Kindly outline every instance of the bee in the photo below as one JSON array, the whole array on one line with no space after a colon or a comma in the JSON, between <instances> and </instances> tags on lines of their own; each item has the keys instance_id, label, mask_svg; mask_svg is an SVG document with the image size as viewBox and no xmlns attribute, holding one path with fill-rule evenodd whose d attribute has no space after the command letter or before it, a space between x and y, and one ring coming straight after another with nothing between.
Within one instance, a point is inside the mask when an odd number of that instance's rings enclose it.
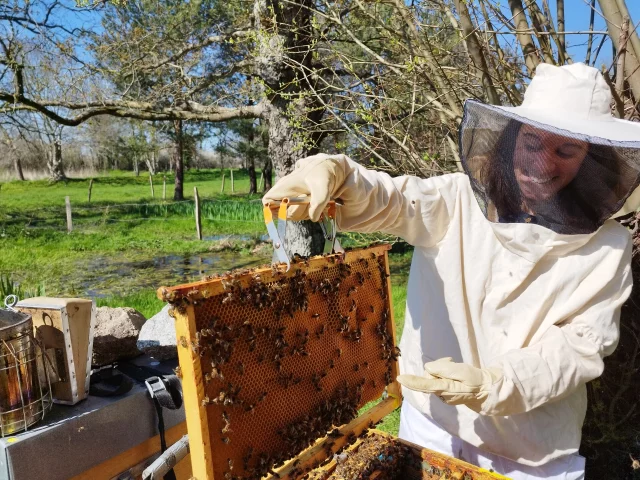
<instances>
[{"instance_id":1,"label":"bee","mask_svg":"<svg viewBox=\"0 0 640 480\"><path fill-rule=\"evenodd\" d=\"M333 359L330 359L329 366L329 368L333 369L335 367L335 363Z\"/></svg>"},{"instance_id":2,"label":"bee","mask_svg":"<svg viewBox=\"0 0 640 480\"><path fill-rule=\"evenodd\" d=\"M221 439L224 444L228 445L230 442L230 438L228 437L222 437Z\"/></svg>"},{"instance_id":3,"label":"bee","mask_svg":"<svg viewBox=\"0 0 640 480\"><path fill-rule=\"evenodd\" d=\"M228 415L227 412L223 412L222 415L223 421L225 422L225 426L222 428L221 432L223 435L231 431L230 426L230 420Z\"/></svg>"},{"instance_id":4,"label":"bee","mask_svg":"<svg viewBox=\"0 0 640 480\"><path fill-rule=\"evenodd\" d=\"M264 354L260 354L259 356L258 354L257 361L258 363L262 363L265 359L265 355Z\"/></svg>"},{"instance_id":5,"label":"bee","mask_svg":"<svg viewBox=\"0 0 640 480\"><path fill-rule=\"evenodd\" d=\"M184 348L187 348L188 346L188 344L186 338L183 336L181 336L179 341L180 345Z\"/></svg>"},{"instance_id":6,"label":"bee","mask_svg":"<svg viewBox=\"0 0 640 480\"><path fill-rule=\"evenodd\" d=\"M356 310L357 306L356 301L354 300L352 300L352 302L349 312L354 312L352 311Z\"/></svg>"},{"instance_id":7,"label":"bee","mask_svg":"<svg viewBox=\"0 0 640 480\"><path fill-rule=\"evenodd\" d=\"M252 414L254 413L255 404L247 404L244 409L246 413L247 412L248 412Z\"/></svg>"},{"instance_id":8,"label":"bee","mask_svg":"<svg viewBox=\"0 0 640 480\"><path fill-rule=\"evenodd\" d=\"M368 361L364 361L362 365L366 368L368 369L369 367L369 363Z\"/></svg>"},{"instance_id":9,"label":"bee","mask_svg":"<svg viewBox=\"0 0 640 480\"><path fill-rule=\"evenodd\" d=\"M336 350L338 358L340 358L342 354L342 350L343 349L339 348Z\"/></svg>"},{"instance_id":10,"label":"bee","mask_svg":"<svg viewBox=\"0 0 640 480\"><path fill-rule=\"evenodd\" d=\"M316 313L311 316L313 317L311 318L316 319L320 317L320 314L318 313Z\"/></svg>"},{"instance_id":11,"label":"bee","mask_svg":"<svg viewBox=\"0 0 640 480\"><path fill-rule=\"evenodd\" d=\"M370 305L370 309L371 313L375 313L375 307L372 305Z\"/></svg>"},{"instance_id":12,"label":"bee","mask_svg":"<svg viewBox=\"0 0 640 480\"><path fill-rule=\"evenodd\" d=\"M229 458L228 461L229 470L233 470L233 460Z\"/></svg>"},{"instance_id":13,"label":"bee","mask_svg":"<svg viewBox=\"0 0 640 480\"><path fill-rule=\"evenodd\" d=\"M178 366L173 370L175 375L179 378L182 378L182 374L180 366Z\"/></svg>"},{"instance_id":14,"label":"bee","mask_svg":"<svg viewBox=\"0 0 640 480\"><path fill-rule=\"evenodd\" d=\"M360 366L359 364L355 364L354 367L353 366L355 372L358 372L360 370Z\"/></svg>"},{"instance_id":15,"label":"bee","mask_svg":"<svg viewBox=\"0 0 640 480\"><path fill-rule=\"evenodd\" d=\"M257 401L258 403L264 401L265 397L266 399L267 394L266 390L265 392L263 392L260 396Z\"/></svg>"},{"instance_id":16,"label":"bee","mask_svg":"<svg viewBox=\"0 0 640 480\"><path fill-rule=\"evenodd\" d=\"M212 367L211 376L212 379L219 378L220 380L224 380L224 377L222 373L216 367Z\"/></svg>"},{"instance_id":17,"label":"bee","mask_svg":"<svg viewBox=\"0 0 640 480\"><path fill-rule=\"evenodd\" d=\"M245 368L244 370L244 365L242 362L238 362L236 365L236 369L238 373L242 376L244 374Z\"/></svg>"}]
</instances>

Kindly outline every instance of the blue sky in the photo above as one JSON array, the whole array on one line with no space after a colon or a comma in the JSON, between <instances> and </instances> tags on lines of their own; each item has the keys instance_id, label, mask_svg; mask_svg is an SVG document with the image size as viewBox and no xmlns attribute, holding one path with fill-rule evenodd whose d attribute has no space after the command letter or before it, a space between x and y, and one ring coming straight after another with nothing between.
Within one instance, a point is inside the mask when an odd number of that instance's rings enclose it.
<instances>
[{"instance_id":1,"label":"blue sky","mask_svg":"<svg viewBox=\"0 0 640 480\"><path fill-rule=\"evenodd\" d=\"M565 15L566 31L576 31L587 30L589 25L590 11L590 0L565 0ZM587 35L567 35L567 43L570 47L569 52L575 62L585 60ZM597 61L596 67L604 63L609 65L612 59L612 49L610 41L608 39L603 46ZM640 21L640 0L627 0L626 2L632 20L637 26ZM599 14L600 10L596 1L596 9L594 30L599 31L606 31L606 25L603 17ZM593 62L593 52L597 47L602 36L600 35L595 38L591 58ZM549 0L550 8L552 12L556 12L556 0Z\"/></svg>"}]
</instances>

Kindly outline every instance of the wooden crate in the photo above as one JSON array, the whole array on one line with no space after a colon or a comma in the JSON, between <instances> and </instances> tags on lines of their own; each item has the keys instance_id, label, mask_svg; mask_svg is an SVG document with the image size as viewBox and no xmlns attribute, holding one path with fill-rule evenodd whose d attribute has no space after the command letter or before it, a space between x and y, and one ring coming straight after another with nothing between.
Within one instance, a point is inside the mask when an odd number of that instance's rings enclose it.
<instances>
[{"instance_id":1,"label":"wooden crate","mask_svg":"<svg viewBox=\"0 0 640 480\"><path fill-rule=\"evenodd\" d=\"M48 367L52 367L54 375L50 378L54 403L73 405L88 396L91 367L96 308L92 299L35 297L22 300L16 305L16 309L32 316L35 337L42 343L48 358Z\"/></svg>"}]
</instances>

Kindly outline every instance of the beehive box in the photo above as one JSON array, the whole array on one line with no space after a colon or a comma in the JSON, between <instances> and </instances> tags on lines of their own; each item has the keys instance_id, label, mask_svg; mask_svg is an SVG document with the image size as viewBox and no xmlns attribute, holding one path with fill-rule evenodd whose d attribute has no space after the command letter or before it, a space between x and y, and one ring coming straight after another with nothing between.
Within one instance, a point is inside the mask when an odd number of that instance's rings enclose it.
<instances>
[{"instance_id":1,"label":"beehive box","mask_svg":"<svg viewBox=\"0 0 640 480\"><path fill-rule=\"evenodd\" d=\"M396 381L398 356L390 300L388 244L342 253L294 260L289 271L283 265L233 272L178 287L160 287L158 297L172 304L175 320L193 477L198 480L230 480L270 478L290 479L329 472L335 467L334 453L353 443L401 403L400 388ZM357 412L366 403L383 398L361 417Z\"/></svg>"}]
</instances>

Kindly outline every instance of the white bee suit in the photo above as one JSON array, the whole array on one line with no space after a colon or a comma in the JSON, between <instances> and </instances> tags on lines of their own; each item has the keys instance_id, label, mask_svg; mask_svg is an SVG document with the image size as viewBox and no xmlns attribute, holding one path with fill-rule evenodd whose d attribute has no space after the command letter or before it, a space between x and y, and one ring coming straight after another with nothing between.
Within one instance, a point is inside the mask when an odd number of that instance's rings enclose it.
<instances>
[{"instance_id":1,"label":"white bee suit","mask_svg":"<svg viewBox=\"0 0 640 480\"><path fill-rule=\"evenodd\" d=\"M465 103L459 141L461 163L467 172L423 179L406 176L393 178L386 174L368 170L342 155L318 155L298 161L295 171L280 180L266 196L265 200L311 194L310 205L292 208L292 219L318 219L329 198L340 198L344 205L338 209L337 221L340 231L383 232L398 235L415 247L409 280L399 379L407 407L403 409L401 434L413 442L455 454L458 446L473 464L496 465L497 472L519 479L533 478L574 479L583 477L583 459L577 456L587 404L585 384L603 374L603 358L613 352L618 341L620 309L632 290L630 233L611 218L617 213L634 211L640 204L640 123L613 118L610 113L611 91L599 70L578 63L560 67L541 64L527 89L522 107L499 107L470 100Z\"/></svg>"},{"instance_id":2,"label":"white bee suit","mask_svg":"<svg viewBox=\"0 0 640 480\"><path fill-rule=\"evenodd\" d=\"M498 366L505 372L502 380L494 384L480 414L464 406L448 406L433 396L403 388L404 399L450 434L483 450L525 465L538 466L578 451L586 406L585 384L603 372L603 357L613 352L618 339L620 307L631 292L631 244L629 231L611 219L593 234L562 235L536 224L504 224L489 222L481 211L465 174L452 174L424 179L406 176L393 178L386 174L366 169L342 155L317 155L297 162L296 176L321 169L331 169L334 184L326 187L345 203L338 211L338 225L341 231L384 232L397 235L416 247L409 277L405 325L401 343L400 373L422 375L424 362L446 357L478 367Z\"/></svg>"}]
</instances>

